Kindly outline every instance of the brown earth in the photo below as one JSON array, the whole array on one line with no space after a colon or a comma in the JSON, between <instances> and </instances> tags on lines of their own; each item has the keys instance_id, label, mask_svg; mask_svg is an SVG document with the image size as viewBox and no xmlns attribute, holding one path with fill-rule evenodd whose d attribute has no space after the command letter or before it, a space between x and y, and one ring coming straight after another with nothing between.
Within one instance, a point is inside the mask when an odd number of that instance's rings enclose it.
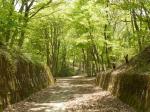
<instances>
[{"instance_id":1,"label":"brown earth","mask_svg":"<svg viewBox=\"0 0 150 112\"><path fill-rule=\"evenodd\" d=\"M137 112L150 112L150 46L148 46L141 52L135 56L130 59L128 63L125 63L113 70L108 71L106 72L102 72L98 74L96 79L97 85L107 91L107 90L111 92L114 96L117 96L120 100L136 109Z\"/></svg>"},{"instance_id":2,"label":"brown earth","mask_svg":"<svg viewBox=\"0 0 150 112\"><path fill-rule=\"evenodd\" d=\"M44 89L38 93L34 94L25 100L13 105L8 107L4 112L135 112L132 108L127 105L123 103L118 99L110 94L110 92L106 91L104 91L100 88L95 86L95 79L93 78L89 78L81 76L73 76L75 77L59 78L58 78L55 86Z\"/></svg>"}]
</instances>

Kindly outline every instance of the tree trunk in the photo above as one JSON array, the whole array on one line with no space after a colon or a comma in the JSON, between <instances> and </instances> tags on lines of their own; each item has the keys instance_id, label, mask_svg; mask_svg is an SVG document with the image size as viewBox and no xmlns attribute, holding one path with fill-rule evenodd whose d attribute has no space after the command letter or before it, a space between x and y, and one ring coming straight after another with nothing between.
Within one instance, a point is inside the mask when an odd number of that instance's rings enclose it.
<instances>
[{"instance_id":1,"label":"tree trunk","mask_svg":"<svg viewBox=\"0 0 150 112\"><path fill-rule=\"evenodd\" d=\"M136 10L132 9L132 13L134 26L135 27L138 38L139 51L143 50L142 49L142 44L140 34L140 30L138 25L136 16L135 11Z\"/></svg>"}]
</instances>

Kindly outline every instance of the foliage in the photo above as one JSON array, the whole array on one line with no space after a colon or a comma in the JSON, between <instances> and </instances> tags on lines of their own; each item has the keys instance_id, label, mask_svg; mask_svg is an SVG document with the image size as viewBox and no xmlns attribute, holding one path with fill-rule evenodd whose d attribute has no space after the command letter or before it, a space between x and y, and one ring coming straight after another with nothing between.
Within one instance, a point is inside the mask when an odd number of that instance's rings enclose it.
<instances>
[{"instance_id":1,"label":"foliage","mask_svg":"<svg viewBox=\"0 0 150 112\"><path fill-rule=\"evenodd\" d=\"M51 70L53 75L64 74L70 74L70 67L75 70L76 66L80 72L86 72L89 76L93 75L97 72L104 70L109 69L116 64L124 62L126 55L130 58L147 46L150 42L149 36L150 32L150 16L149 12L150 8L149 2L146 0L139 1L117 0L109 1L111 0L53 0L55 1L47 0L39 1L31 0L27 0L25 3L24 0L12 0L8 1L0 0L0 41L8 46L8 47L18 49L25 54L32 60L39 61L43 63L47 63Z\"/></svg>"}]
</instances>

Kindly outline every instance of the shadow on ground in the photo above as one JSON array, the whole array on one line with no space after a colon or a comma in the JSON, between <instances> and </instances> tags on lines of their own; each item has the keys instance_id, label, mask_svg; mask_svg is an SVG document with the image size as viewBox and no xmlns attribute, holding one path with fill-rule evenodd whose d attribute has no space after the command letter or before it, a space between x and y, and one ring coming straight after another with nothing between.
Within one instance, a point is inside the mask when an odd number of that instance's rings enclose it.
<instances>
[{"instance_id":1,"label":"shadow on ground","mask_svg":"<svg viewBox=\"0 0 150 112\"><path fill-rule=\"evenodd\" d=\"M79 76L73 76L75 77L59 78L58 78L55 86L47 88L31 96L27 99L12 106L6 109L4 112L134 112L130 107L124 104L120 101L114 97L110 95L110 93L106 91L102 91L102 89L95 87L94 80L94 78L91 78Z\"/></svg>"}]
</instances>

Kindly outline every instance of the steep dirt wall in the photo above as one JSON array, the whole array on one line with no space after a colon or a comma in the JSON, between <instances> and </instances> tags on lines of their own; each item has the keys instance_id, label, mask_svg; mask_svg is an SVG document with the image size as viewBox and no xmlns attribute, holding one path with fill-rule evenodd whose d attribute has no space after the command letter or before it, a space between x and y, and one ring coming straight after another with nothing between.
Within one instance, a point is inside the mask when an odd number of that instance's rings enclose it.
<instances>
[{"instance_id":1,"label":"steep dirt wall","mask_svg":"<svg viewBox=\"0 0 150 112\"><path fill-rule=\"evenodd\" d=\"M150 76L139 75L135 74L130 75L128 74L117 74L115 75L111 73L102 73L104 74L99 74L97 77L97 84L104 89L107 90L111 91L112 94L118 97L123 101L128 104L132 106L139 112L150 112Z\"/></svg>"},{"instance_id":2,"label":"steep dirt wall","mask_svg":"<svg viewBox=\"0 0 150 112\"><path fill-rule=\"evenodd\" d=\"M138 112L150 112L150 60L150 47L147 47L143 52L131 59L129 64L125 64L119 67L115 70L102 73L98 74L96 79L97 85L98 85L104 89L107 90L111 91L111 93L115 95L121 99L124 102L134 107L137 111Z\"/></svg>"},{"instance_id":3,"label":"steep dirt wall","mask_svg":"<svg viewBox=\"0 0 150 112\"><path fill-rule=\"evenodd\" d=\"M16 53L11 53L6 49L0 49L0 104L2 104L2 107L5 107L10 104L15 103L27 97L33 93L45 88L54 83L53 80L53 78L50 71L48 67L37 63L36 64L31 61L30 61L23 56L15 54Z\"/></svg>"}]
</instances>

